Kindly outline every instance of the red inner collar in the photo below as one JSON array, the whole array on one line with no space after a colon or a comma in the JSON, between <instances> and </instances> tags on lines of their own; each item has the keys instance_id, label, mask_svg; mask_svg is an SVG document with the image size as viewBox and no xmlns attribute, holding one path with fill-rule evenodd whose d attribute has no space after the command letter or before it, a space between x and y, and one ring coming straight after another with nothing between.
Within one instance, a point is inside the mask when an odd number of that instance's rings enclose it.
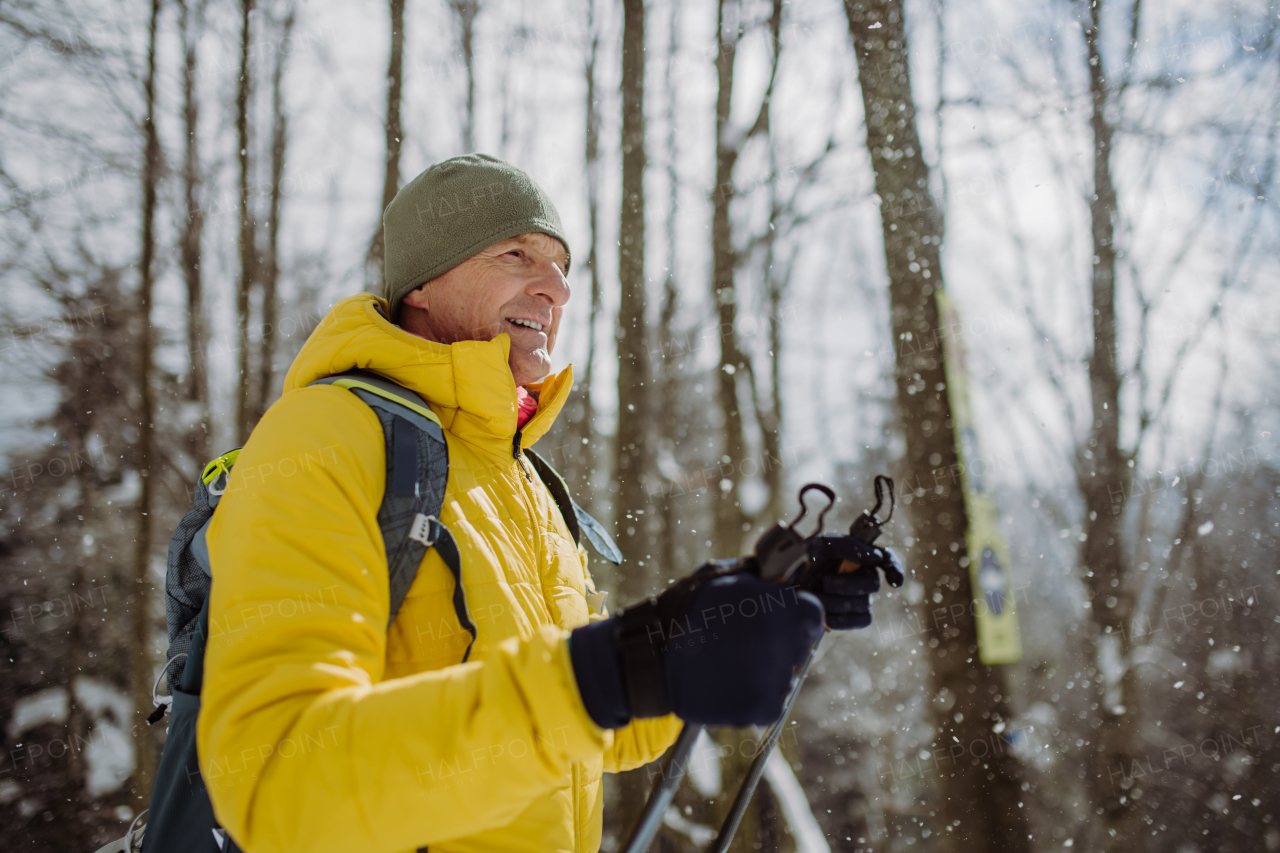
<instances>
[{"instance_id":1,"label":"red inner collar","mask_svg":"<svg viewBox=\"0 0 1280 853\"><path fill-rule=\"evenodd\" d=\"M526 390L524 386L517 386L518 402L518 428L522 428L534 414L537 410L538 406L538 402L536 398Z\"/></svg>"}]
</instances>

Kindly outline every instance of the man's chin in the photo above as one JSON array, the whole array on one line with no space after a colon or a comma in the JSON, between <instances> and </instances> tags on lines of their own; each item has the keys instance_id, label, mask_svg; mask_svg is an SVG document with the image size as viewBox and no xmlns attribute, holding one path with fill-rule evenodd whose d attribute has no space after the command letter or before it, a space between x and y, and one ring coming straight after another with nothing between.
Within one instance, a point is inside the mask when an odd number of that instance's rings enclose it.
<instances>
[{"instance_id":1,"label":"man's chin","mask_svg":"<svg viewBox=\"0 0 1280 853\"><path fill-rule=\"evenodd\" d=\"M551 370L551 361L548 353L544 350L540 350L534 353L517 353L513 350L508 362L517 385L525 385L533 383L546 376Z\"/></svg>"}]
</instances>

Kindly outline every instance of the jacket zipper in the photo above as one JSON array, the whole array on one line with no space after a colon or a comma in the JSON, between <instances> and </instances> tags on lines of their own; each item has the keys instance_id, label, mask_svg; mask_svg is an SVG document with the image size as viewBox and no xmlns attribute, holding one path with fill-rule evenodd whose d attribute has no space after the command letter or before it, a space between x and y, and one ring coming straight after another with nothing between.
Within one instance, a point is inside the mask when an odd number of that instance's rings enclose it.
<instances>
[{"instance_id":1,"label":"jacket zipper","mask_svg":"<svg viewBox=\"0 0 1280 853\"><path fill-rule=\"evenodd\" d=\"M521 450L522 434L522 430L517 430L514 435L513 439L512 452L513 457L516 461L525 477L531 483L532 479L531 473L528 468L529 464L522 454Z\"/></svg>"}]
</instances>

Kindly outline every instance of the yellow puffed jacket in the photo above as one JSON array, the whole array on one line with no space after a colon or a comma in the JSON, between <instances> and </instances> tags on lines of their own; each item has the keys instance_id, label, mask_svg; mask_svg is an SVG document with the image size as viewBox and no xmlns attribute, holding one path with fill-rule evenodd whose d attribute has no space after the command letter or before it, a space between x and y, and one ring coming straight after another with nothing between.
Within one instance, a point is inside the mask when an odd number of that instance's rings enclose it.
<instances>
[{"instance_id":1,"label":"yellow puffed jacket","mask_svg":"<svg viewBox=\"0 0 1280 853\"><path fill-rule=\"evenodd\" d=\"M397 853L429 846L432 853L491 851L597 851L602 837L602 772L632 769L659 756L679 732L675 717L641 721L614 732L596 727L584 709L568 654L568 631L593 619L594 583L553 499L527 461L513 458L518 396L508 362L509 337L444 345L416 338L381 317L378 297L362 293L337 303L310 337L286 377L283 397L264 415L237 460L207 536L214 576L198 738L199 764L219 821L248 853ZM348 390L309 382L353 368L373 370L419 393L441 420L448 438L450 473L441 516L460 546L464 592L479 635L467 663L461 662L469 635L459 624L451 601L454 579L434 549L429 550L389 632L388 575L377 513L385 489L384 434L373 411ZM570 368L538 385L539 409L521 431L524 448L546 433L572 387Z\"/></svg>"}]
</instances>

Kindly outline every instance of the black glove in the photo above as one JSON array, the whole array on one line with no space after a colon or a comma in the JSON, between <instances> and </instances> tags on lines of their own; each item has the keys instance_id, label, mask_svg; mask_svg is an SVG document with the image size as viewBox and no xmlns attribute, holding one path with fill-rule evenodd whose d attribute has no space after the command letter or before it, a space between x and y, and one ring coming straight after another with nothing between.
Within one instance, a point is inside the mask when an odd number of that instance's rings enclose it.
<instances>
[{"instance_id":1,"label":"black glove","mask_svg":"<svg viewBox=\"0 0 1280 853\"><path fill-rule=\"evenodd\" d=\"M883 572L890 586L901 587L906 577L903 565L893 550L868 544L852 536L817 536L808 541L809 564L801 569L796 583L799 587L816 595L822 602L826 616L826 626L832 630L848 630L868 627L872 621L869 596L880 590L880 579L877 569Z\"/></svg>"},{"instance_id":2,"label":"black glove","mask_svg":"<svg viewBox=\"0 0 1280 853\"><path fill-rule=\"evenodd\" d=\"M823 632L822 606L816 597L796 588L765 581L728 563L707 565L662 593L613 617L575 630L570 639L570 652L579 689L588 713L601 728L618 728L634 718L656 717L672 713L694 724L739 726L767 724L779 718L797 668Z\"/></svg>"}]
</instances>

